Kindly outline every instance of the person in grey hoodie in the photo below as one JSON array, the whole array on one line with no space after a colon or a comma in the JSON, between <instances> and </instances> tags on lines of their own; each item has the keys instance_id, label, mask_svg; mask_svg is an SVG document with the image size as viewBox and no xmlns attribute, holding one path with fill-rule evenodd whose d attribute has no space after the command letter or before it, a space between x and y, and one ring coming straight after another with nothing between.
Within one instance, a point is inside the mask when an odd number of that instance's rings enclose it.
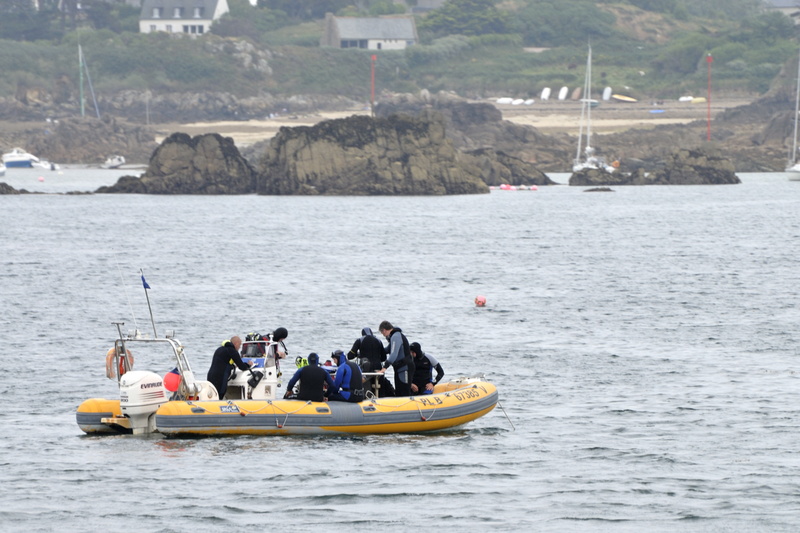
<instances>
[{"instance_id":1,"label":"person in grey hoodie","mask_svg":"<svg viewBox=\"0 0 800 533\"><path fill-rule=\"evenodd\" d=\"M396 396L411 396L411 379L414 373L415 368L408 341L400 328L395 328L389 321L382 321L379 327L380 332L386 337L389 342L388 355L387 359L382 368L379 372L384 373L389 366L393 366L395 377L394 387Z\"/></svg>"}]
</instances>

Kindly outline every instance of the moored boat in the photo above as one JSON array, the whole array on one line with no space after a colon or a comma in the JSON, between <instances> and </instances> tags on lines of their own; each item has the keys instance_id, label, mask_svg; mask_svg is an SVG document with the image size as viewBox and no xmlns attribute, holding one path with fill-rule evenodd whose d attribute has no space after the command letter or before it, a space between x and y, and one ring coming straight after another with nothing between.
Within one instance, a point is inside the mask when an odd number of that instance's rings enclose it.
<instances>
[{"instance_id":1,"label":"moored boat","mask_svg":"<svg viewBox=\"0 0 800 533\"><path fill-rule=\"evenodd\" d=\"M408 397L371 397L359 403L337 402L315 402L278 398L280 371L275 361L266 355L270 339L244 344L242 350L243 360L255 363L249 371L236 371L229 381L225 398L220 399L216 389L210 382L195 379L180 341L171 337L149 339L136 332L123 336L120 323L116 323L120 337L107 355L107 376L118 379L120 399L91 398L77 408L76 419L81 430L89 434L144 434L159 433L169 437L235 435L350 434L416 433L441 430L465 424L490 412L498 402L497 388L480 376L460 379L438 384L432 394ZM132 370L132 349L144 343L170 349L175 368L163 377L155 372Z\"/></svg>"},{"instance_id":2,"label":"moored boat","mask_svg":"<svg viewBox=\"0 0 800 533\"><path fill-rule=\"evenodd\" d=\"M3 154L2 161L7 168L12 168L16 167L27 168L33 167L35 163L39 163L39 158L27 152L21 148L15 147L9 152Z\"/></svg>"},{"instance_id":3,"label":"moored boat","mask_svg":"<svg viewBox=\"0 0 800 533\"><path fill-rule=\"evenodd\" d=\"M106 159L106 160L101 167L105 169L116 169L120 167L126 163L125 157L121 155L113 155Z\"/></svg>"}]
</instances>

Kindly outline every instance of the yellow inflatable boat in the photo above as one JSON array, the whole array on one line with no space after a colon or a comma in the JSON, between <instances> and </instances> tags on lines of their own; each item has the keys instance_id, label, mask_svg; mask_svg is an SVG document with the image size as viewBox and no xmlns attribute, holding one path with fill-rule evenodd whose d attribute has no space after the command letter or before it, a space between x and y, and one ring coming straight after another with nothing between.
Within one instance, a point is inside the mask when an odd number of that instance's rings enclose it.
<instances>
[{"instance_id":1,"label":"yellow inflatable boat","mask_svg":"<svg viewBox=\"0 0 800 533\"><path fill-rule=\"evenodd\" d=\"M158 432L171 436L250 435L327 434L374 434L436 431L465 424L491 411L498 402L498 394L494 385L485 381L474 380L446 391L450 384L440 385L443 392L420 396L378 398L357 403L339 402L309 402L298 400L247 400L170 402L157 409L155 424Z\"/></svg>"},{"instance_id":2,"label":"yellow inflatable boat","mask_svg":"<svg viewBox=\"0 0 800 533\"><path fill-rule=\"evenodd\" d=\"M497 388L481 376L461 378L437 385L432 394L407 397L369 398L359 403L337 402L311 402L276 398L279 374L274 362L264 357L254 357L254 371L240 372L229 381L226 397L220 400L214 386L209 382L196 380L185 355L183 345L174 338L145 339L139 336L123 336L119 323L120 335L107 357L107 373L119 383L120 399L89 398L79 406L76 413L77 424L86 434L158 433L168 436L268 435L314 434L373 434L429 432L460 426L487 414L498 404ZM139 343L171 348L175 369L163 376L156 373L131 369L130 347Z\"/></svg>"}]
</instances>

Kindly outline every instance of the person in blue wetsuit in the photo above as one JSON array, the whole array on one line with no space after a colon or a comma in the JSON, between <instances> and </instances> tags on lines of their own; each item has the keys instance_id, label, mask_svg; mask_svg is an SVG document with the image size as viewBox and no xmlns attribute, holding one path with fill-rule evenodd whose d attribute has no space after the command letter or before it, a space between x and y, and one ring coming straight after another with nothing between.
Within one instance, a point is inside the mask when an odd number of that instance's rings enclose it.
<instances>
[{"instance_id":1,"label":"person in blue wetsuit","mask_svg":"<svg viewBox=\"0 0 800 533\"><path fill-rule=\"evenodd\" d=\"M234 365L242 370L247 370L253 365L252 360L249 364L244 362L240 357L239 350L242 344L240 337L235 336L228 340L224 341L220 347L216 350L212 358L212 362L207 375L207 380L213 384L217 390L220 399L224 398L227 388L227 384Z\"/></svg>"},{"instance_id":2,"label":"person in blue wetsuit","mask_svg":"<svg viewBox=\"0 0 800 533\"><path fill-rule=\"evenodd\" d=\"M396 396L411 396L411 378L414 373L414 363L410 351L408 341L400 328L395 328L389 321L383 321L379 326L380 332L389 340L388 357L380 372L384 373L389 366L393 366L395 377L395 382L394 387Z\"/></svg>"},{"instance_id":3,"label":"person in blue wetsuit","mask_svg":"<svg viewBox=\"0 0 800 533\"><path fill-rule=\"evenodd\" d=\"M299 380L300 384L296 399L319 402L325 401L323 386L327 383L329 392L337 392L334 382L329 373L318 365L319 361L319 355L313 352L307 357L308 365L298 369L288 383L286 392L284 398L288 399L292 397L293 393L293 389Z\"/></svg>"},{"instance_id":4,"label":"person in blue wetsuit","mask_svg":"<svg viewBox=\"0 0 800 533\"><path fill-rule=\"evenodd\" d=\"M332 358L337 366L334 382L334 386L339 389L339 392L333 393L329 393L328 398L331 401L344 401L357 403L365 399L365 394L362 373L358 365L351 361L348 361L342 350L337 350L332 353Z\"/></svg>"},{"instance_id":5,"label":"person in blue wetsuit","mask_svg":"<svg viewBox=\"0 0 800 533\"><path fill-rule=\"evenodd\" d=\"M443 378L444 372L440 363L431 355L423 352L419 343L413 342L409 347L411 353L414 359L415 370L412 380L411 389L412 395L431 394L435 385ZM437 375L435 379L433 377L433 369L436 369Z\"/></svg>"}]
</instances>

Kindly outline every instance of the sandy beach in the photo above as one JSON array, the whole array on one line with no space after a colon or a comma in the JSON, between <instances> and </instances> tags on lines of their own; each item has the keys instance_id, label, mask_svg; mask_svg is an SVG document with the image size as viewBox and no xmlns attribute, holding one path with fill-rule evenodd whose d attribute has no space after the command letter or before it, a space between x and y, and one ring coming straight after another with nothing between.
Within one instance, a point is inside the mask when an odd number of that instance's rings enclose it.
<instances>
[{"instance_id":1,"label":"sandy beach","mask_svg":"<svg viewBox=\"0 0 800 533\"><path fill-rule=\"evenodd\" d=\"M676 101L627 103L607 101L592 109L592 131L596 134L614 133L634 128L650 128L663 125L688 123L697 120L706 120L709 113L709 104ZM193 136L208 133L216 133L233 138L237 147L245 147L273 137L281 127L310 126L322 121L356 115L365 115L370 113L363 109L350 110L302 115L281 116L262 120L211 122L180 124L161 124L157 126L157 142L161 142L169 134L180 131ZM534 126L546 134L563 133L577 135L580 125L581 104L577 101L537 101L530 105L494 104L501 110L504 119L521 125ZM712 118L726 109L746 104L751 100L741 98L723 98L711 102L710 111Z\"/></svg>"}]
</instances>

